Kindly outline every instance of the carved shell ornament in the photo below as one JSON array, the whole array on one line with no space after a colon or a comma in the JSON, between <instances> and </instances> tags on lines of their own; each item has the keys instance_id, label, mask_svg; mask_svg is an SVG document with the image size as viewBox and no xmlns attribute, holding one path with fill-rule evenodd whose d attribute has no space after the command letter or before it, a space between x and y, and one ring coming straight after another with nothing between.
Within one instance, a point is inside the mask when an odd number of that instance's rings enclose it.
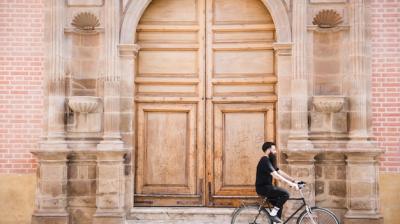
<instances>
[{"instance_id":1,"label":"carved shell ornament","mask_svg":"<svg viewBox=\"0 0 400 224\"><path fill-rule=\"evenodd\" d=\"M314 25L318 25L318 27L323 28L332 28L337 26L341 23L343 22L342 17L341 15L334 10L330 9L324 9L326 10L322 10L314 17L313 22Z\"/></svg>"},{"instance_id":2,"label":"carved shell ornament","mask_svg":"<svg viewBox=\"0 0 400 224\"><path fill-rule=\"evenodd\" d=\"M83 30L93 30L100 25L99 19L93 14L89 12L81 12L75 16L71 24L73 26L78 29Z\"/></svg>"}]
</instances>

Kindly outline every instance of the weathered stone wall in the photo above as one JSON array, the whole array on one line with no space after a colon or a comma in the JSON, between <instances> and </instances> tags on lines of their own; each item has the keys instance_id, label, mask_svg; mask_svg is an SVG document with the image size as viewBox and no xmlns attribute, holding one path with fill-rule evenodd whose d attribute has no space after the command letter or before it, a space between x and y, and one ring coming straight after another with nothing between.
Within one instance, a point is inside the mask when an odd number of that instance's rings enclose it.
<instances>
[{"instance_id":1,"label":"weathered stone wall","mask_svg":"<svg viewBox=\"0 0 400 224\"><path fill-rule=\"evenodd\" d=\"M26 178L33 178L36 167L36 162L29 152L36 147L42 132L43 102L45 101L43 95L43 46L42 42L44 21L42 0L7 0L0 3L0 125L0 172L12 174L7 176L0 176L0 182L5 184L0 186L0 199L12 195L22 196L29 193L31 196L35 181L23 181L14 173L30 173ZM382 208L387 223L393 223L400 218L396 216L400 209L394 201L400 200L394 186L399 186L394 182L400 179L400 174L394 174L400 172L400 106L398 100L400 96L399 84L400 80L400 34L399 15L400 2L396 0L371 0L372 67L372 107L373 115L372 124L374 136L381 148L385 149L386 153L381 160L381 189ZM341 174L343 163L323 164L317 159L315 172L316 176L316 202L324 203L324 199L329 197L335 199L331 203L338 207L343 209L343 186ZM87 182L92 176L93 168L87 167L83 164L71 164L71 183L70 194L74 195L71 199L70 203L75 205L90 204L94 206L93 199L94 190L93 179ZM33 198L26 196L27 202L21 196L11 201L15 204L3 210L6 221L14 221L18 223L28 223L33 205ZM90 80L78 80L70 91L85 95L92 95L96 82L94 78ZM80 66L72 66L88 71L90 63ZM97 41L80 39L79 41L96 45ZM321 85L321 92L324 80L317 76L315 81ZM336 92L338 83L327 86ZM23 183L17 188L12 187L14 182ZM78 54L85 54L85 49L80 49ZM77 175L73 173L75 168L79 171Z\"/></svg>"}]
</instances>

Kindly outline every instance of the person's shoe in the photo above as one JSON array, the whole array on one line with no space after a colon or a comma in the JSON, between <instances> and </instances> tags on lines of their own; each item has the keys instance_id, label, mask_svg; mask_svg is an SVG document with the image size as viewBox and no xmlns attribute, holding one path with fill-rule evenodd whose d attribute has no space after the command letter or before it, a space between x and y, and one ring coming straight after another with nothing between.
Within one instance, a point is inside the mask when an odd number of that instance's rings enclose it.
<instances>
[{"instance_id":1,"label":"person's shoe","mask_svg":"<svg viewBox=\"0 0 400 224\"><path fill-rule=\"evenodd\" d=\"M270 216L270 218L273 222L274 223L282 223L281 219L277 216Z\"/></svg>"}]
</instances>

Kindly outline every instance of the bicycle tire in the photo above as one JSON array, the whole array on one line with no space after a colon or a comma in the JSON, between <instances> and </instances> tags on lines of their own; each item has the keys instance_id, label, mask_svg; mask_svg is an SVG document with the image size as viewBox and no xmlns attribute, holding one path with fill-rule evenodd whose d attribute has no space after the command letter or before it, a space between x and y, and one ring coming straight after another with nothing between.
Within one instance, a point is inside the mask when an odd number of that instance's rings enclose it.
<instances>
[{"instance_id":1,"label":"bicycle tire","mask_svg":"<svg viewBox=\"0 0 400 224\"><path fill-rule=\"evenodd\" d=\"M323 208L316 207L312 207L311 209L311 213L314 217L313 216L314 223L311 219L307 211L305 210L303 211L297 220L297 224L314 224L315 221L315 224L340 224L339 220L333 212L327 209Z\"/></svg>"},{"instance_id":2,"label":"bicycle tire","mask_svg":"<svg viewBox=\"0 0 400 224\"><path fill-rule=\"evenodd\" d=\"M251 206L243 206L238 209L233 213L231 221L231 224L272 224L271 220L270 220L268 212L263 208L259 211L259 206L253 205L249 205Z\"/></svg>"}]
</instances>

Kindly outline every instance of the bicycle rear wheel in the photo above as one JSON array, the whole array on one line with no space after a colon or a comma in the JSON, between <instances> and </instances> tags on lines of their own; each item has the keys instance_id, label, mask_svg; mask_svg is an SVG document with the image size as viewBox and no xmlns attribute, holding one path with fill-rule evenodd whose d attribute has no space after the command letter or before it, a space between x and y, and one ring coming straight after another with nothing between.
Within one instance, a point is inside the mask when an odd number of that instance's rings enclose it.
<instances>
[{"instance_id":1,"label":"bicycle rear wheel","mask_svg":"<svg viewBox=\"0 0 400 224\"><path fill-rule=\"evenodd\" d=\"M311 208L311 214L310 214L306 211L303 212L299 217L297 221L297 224L340 224L338 219L334 213L327 209L323 208L322 208L315 207Z\"/></svg>"},{"instance_id":2,"label":"bicycle rear wheel","mask_svg":"<svg viewBox=\"0 0 400 224\"><path fill-rule=\"evenodd\" d=\"M235 211L232 217L231 224L272 224L270 220L269 216L266 210L263 207L260 211L258 206L253 205L255 206L244 206L240 208Z\"/></svg>"}]
</instances>

